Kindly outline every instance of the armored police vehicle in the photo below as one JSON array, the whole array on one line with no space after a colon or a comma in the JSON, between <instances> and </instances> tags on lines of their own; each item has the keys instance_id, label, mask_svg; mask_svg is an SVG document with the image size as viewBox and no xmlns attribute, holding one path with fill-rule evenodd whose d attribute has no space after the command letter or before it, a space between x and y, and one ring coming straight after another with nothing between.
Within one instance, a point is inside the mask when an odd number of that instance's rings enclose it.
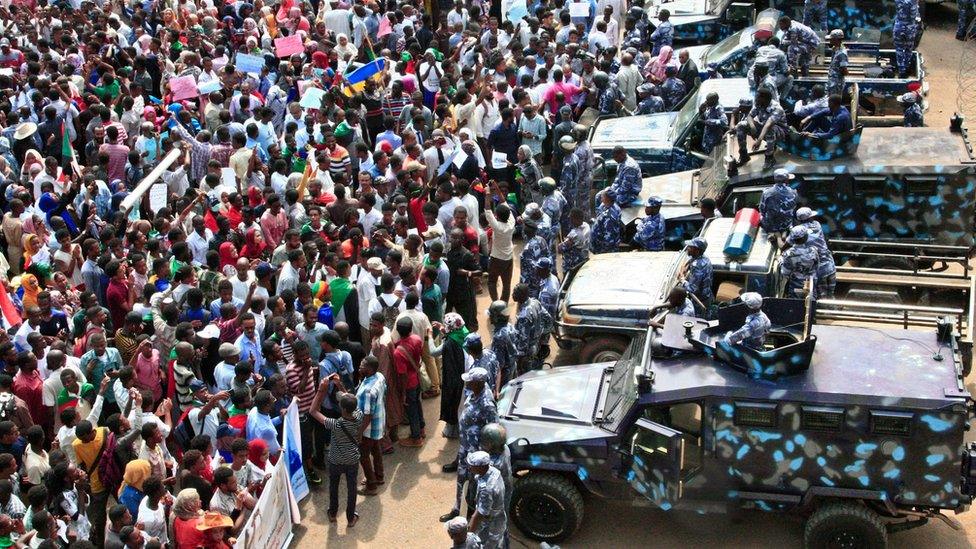
<instances>
[{"instance_id":1,"label":"armored police vehicle","mask_svg":"<svg viewBox=\"0 0 976 549\"><path fill-rule=\"evenodd\" d=\"M566 274L560 290L554 336L560 348L577 351L581 363L607 362L619 359L635 335L641 334L647 329L653 307L662 303L670 291L678 282L678 274L688 255L674 251L657 252L624 252L594 255L577 270ZM733 218L728 217L708 220L700 234L709 244L704 254L713 262L714 293L719 301L731 301L743 291L755 291L765 295L775 295L778 284L778 252L761 228L747 257L726 257L722 250L732 228Z\"/></svg>"},{"instance_id":2,"label":"armored police vehicle","mask_svg":"<svg viewBox=\"0 0 976 549\"><path fill-rule=\"evenodd\" d=\"M659 24L658 13L663 9L668 10L671 15L669 20L675 29L673 42L675 46L713 42L720 40L733 32L750 24L755 16L755 9L752 2L733 2L729 0L675 0L671 1L657 0L650 0L643 5L652 30Z\"/></svg>"},{"instance_id":3,"label":"armored police vehicle","mask_svg":"<svg viewBox=\"0 0 976 549\"><path fill-rule=\"evenodd\" d=\"M976 489L976 445L965 446L964 434L973 418L973 400L963 385L957 342L948 322L937 331L910 332L818 324L810 321L810 304L799 300L767 300L762 306L774 326L761 351L725 342L722 335L741 326L746 313L744 304L722 309L717 323L669 315L662 330L651 329L635 338L623 357L615 362L533 372L512 380L504 389L497 410L507 431L516 479L509 515L521 531L534 539L555 541L569 538L585 519L584 493L599 498L622 499L667 510L703 513L741 510L790 511L807 516L804 538L806 547L884 547L890 533L920 526L935 518L955 524L943 511L965 512Z\"/></svg>"}]
</instances>

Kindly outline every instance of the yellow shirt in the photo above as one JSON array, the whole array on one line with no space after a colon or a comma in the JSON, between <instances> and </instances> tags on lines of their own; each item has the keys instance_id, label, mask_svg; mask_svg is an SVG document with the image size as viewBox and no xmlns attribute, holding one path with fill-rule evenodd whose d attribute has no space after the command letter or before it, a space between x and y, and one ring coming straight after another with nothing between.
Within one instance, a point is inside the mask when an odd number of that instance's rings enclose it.
<instances>
[{"instance_id":1,"label":"yellow shirt","mask_svg":"<svg viewBox=\"0 0 976 549\"><path fill-rule=\"evenodd\" d=\"M104 492L105 488L102 484L100 480L97 466L93 467L107 435L108 429L104 427L95 428L95 438L90 442L83 442L79 437L71 443L74 450L80 467L87 472L90 471L89 477L92 494Z\"/></svg>"}]
</instances>

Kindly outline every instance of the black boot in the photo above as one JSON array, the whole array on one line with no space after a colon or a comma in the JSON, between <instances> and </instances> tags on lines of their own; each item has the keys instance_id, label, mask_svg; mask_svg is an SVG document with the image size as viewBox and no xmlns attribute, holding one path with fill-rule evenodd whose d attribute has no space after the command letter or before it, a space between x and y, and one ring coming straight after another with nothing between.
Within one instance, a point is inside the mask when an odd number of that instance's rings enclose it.
<instances>
[{"instance_id":1,"label":"black boot","mask_svg":"<svg viewBox=\"0 0 976 549\"><path fill-rule=\"evenodd\" d=\"M442 473L455 473L458 469L458 461L456 458L452 463L446 464L442 466Z\"/></svg>"},{"instance_id":2,"label":"black boot","mask_svg":"<svg viewBox=\"0 0 976 549\"><path fill-rule=\"evenodd\" d=\"M773 155L765 155L765 161L763 166L763 170L769 170L775 168L776 163Z\"/></svg>"},{"instance_id":3,"label":"black boot","mask_svg":"<svg viewBox=\"0 0 976 549\"><path fill-rule=\"evenodd\" d=\"M439 519L441 523L447 522L454 518L459 516L459 512L457 510L453 510L448 513L441 516Z\"/></svg>"}]
</instances>

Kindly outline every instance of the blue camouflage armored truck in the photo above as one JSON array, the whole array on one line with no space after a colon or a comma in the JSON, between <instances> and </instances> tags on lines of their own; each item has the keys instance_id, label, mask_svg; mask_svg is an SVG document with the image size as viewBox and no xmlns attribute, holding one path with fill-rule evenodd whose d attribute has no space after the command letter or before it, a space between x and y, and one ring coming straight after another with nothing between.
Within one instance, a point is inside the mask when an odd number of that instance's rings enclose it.
<instances>
[{"instance_id":1,"label":"blue camouflage armored truck","mask_svg":"<svg viewBox=\"0 0 976 549\"><path fill-rule=\"evenodd\" d=\"M672 512L714 513L747 510L792 512L806 517L805 547L884 548L890 534L938 520L958 525L947 513L967 511L976 489L976 445L963 441L974 415L973 400L964 386L960 355L951 320L925 332L820 324L809 300L766 299L762 306L773 326L760 351L728 343L723 336L743 324L745 304L722 308L716 322L669 314L662 329L652 328L636 337L619 361L531 372L510 382L503 390L497 409L509 436L515 482L509 515L522 533L536 540L556 541L570 538L602 498L619 499Z\"/></svg>"}]
</instances>

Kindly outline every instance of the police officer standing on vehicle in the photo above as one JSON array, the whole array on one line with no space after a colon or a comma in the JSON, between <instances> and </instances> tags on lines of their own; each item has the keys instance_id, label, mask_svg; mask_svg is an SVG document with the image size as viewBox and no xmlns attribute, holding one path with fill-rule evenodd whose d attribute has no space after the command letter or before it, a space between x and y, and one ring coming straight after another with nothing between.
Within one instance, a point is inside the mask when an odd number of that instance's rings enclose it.
<instances>
[{"instance_id":1,"label":"police officer standing on vehicle","mask_svg":"<svg viewBox=\"0 0 976 549\"><path fill-rule=\"evenodd\" d=\"M782 279L786 281L786 288L784 293L785 297L803 298L801 292L806 281L816 275L820 259L819 250L809 243L809 230L800 224L792 228L786 242L791 245L782 255L779 271ZM816 298L816 287L812 285L813 297Z\"/></svg>"},{"instance_id":2,"label":"police officer standing on vehicle","mask_svg":"<svg viewBox=\"0 0 976 549\"><path fill-rule=\"evenodd\" d=\"M492 391L486 390L489 374L484 368L474 368L460 376L465 383L466 395L459 418L459 443L457 463L456 492L455 504L451 511L439 517L441 522L446 522L460 515L460 508L465 484L469 479L469 466L468 455L481 450L481 430L486 424L498 422L498 415Z\"/></svg>"},{"instance_id":3,"label":"police officer standing on vehicle","mask_svg":"<svg viewBox=\"0 0 976 549\"><path fill-rule=\"evenodd\" d=\"M828 75L827 90L828 95L837 94L843 96L845 84L845 79L848 72L849 59L847 49L843 44L844 36L844 31L840 29L835 29L829 32L828 38L832 52L832 56L828 69Z\"/></svg>"},{"instance_id":4,"label":"police officer standing on vehicle","mask_svg":"<svg viewBox=\"0 0 976 549\"><path fill-rule=\"evenodd\" d=\"M645 206L645 217L640 220L637 225L637 230L633 240L638 249L649 251L660 251L664 249L665 226L664 221L660 213L662 201L659 197L653 196L647 199Z\"/></svg>"},{"instance_id":5,"label":"police officer standing on vehicle","mask_svg":"<svg viewBox=\"0 0 976 549\"><path fill-rule=\"evenodd\" d=\"M761 311L763 299L760 294L753 292L745 292L740 297L741 301L749 308L750 312L741 328L727 334L723 340L733 344L741 344L752 349L759 351L763 350L764 342L772 324L766 314Z\"/></svg>"},{"instance_id":6,"label":"police officer standing on vehicle","mask_svg":"<svg viewBox=\"0 0 976 549\"><path fill-rule=\"evenodd\" d=\"M798 70L800 74L804 76L808 74L813 52L818 51L821 41L815 30L804 24L796 21L785 15L778 19L779 29L783 32L787 48L787 59L790 66Z\"/></svg>"},{"instance_id":7,"label":"police officer standing on vehicle","mask_svg":"<svg viewBox=\"0 0 976 549\"><path fill-rule=\"evenodd\" d=\"M714 298L714 294L712 289L713 277L713 266L709 258L703 255L708 245L706 240L700 236L685 242L686 252L691 260L683 268L684 288L694 299L696 310L702 316L706 316Z\"/></svg>"},{"instance_id":8,"label":"police officer standing on vehicle","mask_svg":"<svg viewBox=\"0 0 976 549\"><path fill-rule=\"evenodd\" d=\"M907 92L896 99L904 107L904 127L920 127L924 126L924 118L922 109L919 103L919 95L915 92Z\"/></svg>"},{"instance_id":9,"label":"police officer standing on vehicle","mask_svg":"<svg viewBox=\"0 0 976 549\"><path fill-rule=\"evenodd\" d=\"M816 294L818 298L832 298L836 287L836 265L833 257L826 243L821 224L815 218L815 212L806 206L797 210L796 217L799 224L808 230L808 243L818 250L819 258L816 273Z\"/></svg>"},{"instance_id":10,"label":"police officer standing on vehicle","mask_svg":"<svg viewBox=\"0 0 976 549\"><path fill-rule=\"evenodd\" d=\"M917 37L920 29L919 0L895 0L895 9L893 29L893 41L896 52L896 63L898 70L899 78L907 78L913 52L915 48Z\"/></svg>"},{"instance_id":11,"label":"police officer standing on vehicle","mask_svg":"<svg viewBox=\"0 0 976 549\"><path fill-rule=\"evenodd\" d=\"M500 471L491 464L491 457L487 452L480 450L467 455L467 459L471 472L475 474L477 484L475 512L470 520L469 531L476 533L482 541L486 547L497 548L507 547L508 542L507 517L507 511L505 507L505 492L504 481Z\"/></svg>"},{"instance_id":12,"label":"police officer standing on vehicle","mask_svg":"<svg viewBox=\"0 0 976 549\"><path fill-rule=\"evenodd\" d=\"M780 168L775 170L773 175L774 185L764 190L761 196L759 205L760 219L760 225L768 234L783 233L792 226L797 197L797 192L787 184L795 176L785 169Z\"/></svg>"}]
</instances>

